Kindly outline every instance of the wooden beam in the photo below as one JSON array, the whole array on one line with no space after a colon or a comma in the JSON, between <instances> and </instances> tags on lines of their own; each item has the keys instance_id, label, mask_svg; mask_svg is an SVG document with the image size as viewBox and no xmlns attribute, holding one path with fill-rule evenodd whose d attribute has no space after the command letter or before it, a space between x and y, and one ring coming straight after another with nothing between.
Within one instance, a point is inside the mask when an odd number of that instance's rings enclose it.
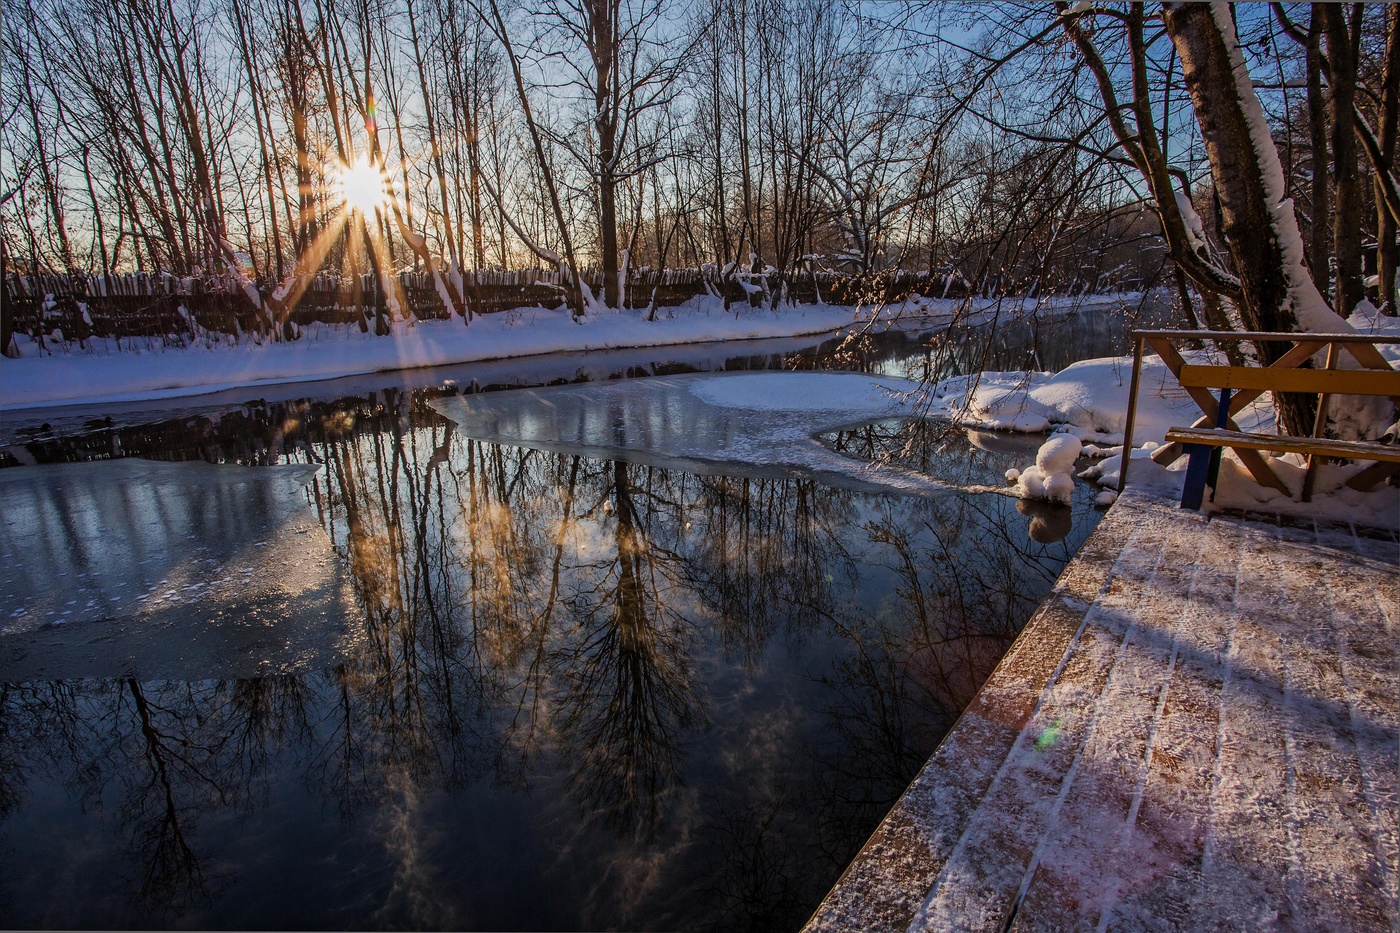
<instances>
[{"instance_id":1,"label":"wooden beam","mask_svg":"<svg viewBox=\"0 0 1400 933\"><path fill-rule=\"evenodd\" d=\"M1199 444L1209 446L1226 446L1231 448L1305 454L1313 453L1325 456L1367 460L1376 460L1400 463L1400 446L1281 435L1266 435L1224 430L1184 428L1173 427L1166 434L1167 440L1185 444Z\"/></svg>"},{"instance_id":2,"label":"wooden beam","mask_svg":"<svg viewBox=\"0 0 1400 933\"><path fill-rule=\"evenodd\" d=\"M1327 345L1319 342L1300 342L1272 364L1268 368L1291 368L1299 366ZM1231 400L1231 415L1237 413L1265 393L1262 389L1247 389L1236 391Z\"/></svg>"},{"instance_id":3,"label":"wooden beam","mask_svg":"<svg viewBox=\"0 0 1400 933\"><path fill-rule=\"evenodd\" d=\"M1319 455L1309 454L1307 460L1307 465L1301 497L1303 502L1311 502L1318 466L1327 459ZM1324 437L1332 395L1325 393L1319 395L1312 437L1317 438ZM1339 344L1331 344L1328 348L1326 370L1335 370L1340 358L1341 348Z\"/></svg>"},{"instance_id":4,"label":"wooden beam","mask_svg":"<svg viewBox=\"0 0 1400 933\"><path fill-rule=\"evenodd\" d=\"M1176 378L1180 381L1180 373L1187 364L1169 341L1148 338L1148 343L1154 348ZM1215 423L1218 413L1218 404L1214 396L1205 388L1197 386L1187 386L1183 385L1188 394L1196 403L1211 424Z\"/></svg>"},{"instance_id":5,"label":"wooden beam","mask_svg":"<svg viewBox=\"0 0 1400 933\"><path fill-rule=\"evenodd\" d=\"M1368 490L1384 479L1393 476L1400 475L1400 464L1383 461L1378 461L1348 479L1344 484L1348 487L1364 491Z\"/></svg>"},{"instance_id":6,"label":"wooden beam","mask_svg":"<svg viewBox=\"0 0 1400 933\"><path fill-rule=\"evenodd\" d=\"M1253 449L1235 449L1237 456L1251 475L1260 485L1276 489L1291 497L1292 492L1274 472L1265 459ZM1170 431L1165 439L1169 442L1151 453L1153 461L1165 467L1173 463L1186 453L1182 441L1172 436ZM1175 431L1227 432L1243 434L1232 420L1227 420L1227 429L1214 429L1210 420L1203 418L1198 420L1191 429L1171 429Z\"/></svg>"},{"instance_id":7,"label":"wooden beam","mask_svg":"<svg viewBox=\"0 0 1400 933\"><path fill-rule=\"evenodd\" d=\"M1172 340L1187 339L1230 339L1271 342L1288 342L1305 339L1325 343L1334 343L1375 345L1400 344L1400 337L1357 333L1270 332L1150 329L1131 332L1134 337L1140 336L1150 341L1154 337Z\"/></svg>"},{"instance_id":8,"label":"wooden beam","mask_svg":"<svg viewBox=\"0 0 1400 933\"><path fill-rule=\"evenodd\" d=\"M1365 368L1384 371L1394 371L1394 368L1376 348L1373 342L1361 343L1347 341L1343 342L1345 350Z\"/></svg>"},{"instance_id":9,"label":"wooden beam","mask_svg":"<svg viewBox=\"0 0 1400 933\"><path fill-rule=\"evenodd\" d=\"M1210 388L1255 389L1263 391L1380 396L1400 396L1400 372L1369 370L1325 370L1267 367L1243 367L1183 364L1177 377L1183 387Z\"/></svg>"}]
</instances>

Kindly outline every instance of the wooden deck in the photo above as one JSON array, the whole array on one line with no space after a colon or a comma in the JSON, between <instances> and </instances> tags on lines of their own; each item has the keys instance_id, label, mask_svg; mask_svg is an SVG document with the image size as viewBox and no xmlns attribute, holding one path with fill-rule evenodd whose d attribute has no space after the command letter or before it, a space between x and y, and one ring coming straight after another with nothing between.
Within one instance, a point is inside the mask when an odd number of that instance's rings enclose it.
<instances>
[{"instance_id":1,"label":"wooden deck","mask_svg":"<svg viewBox=\"0 0 1400 933\"><path fill-rule=\"evenodd\" d=\"M1190 512L1131 491L1119 500L1068 568L983 690L817 911L807 930L1397 930L1397 814L1400 807L1400 648L1400 546L1393 535L1371 538L1346 528L1300 528Z\"/></svg>"}]
</instances>

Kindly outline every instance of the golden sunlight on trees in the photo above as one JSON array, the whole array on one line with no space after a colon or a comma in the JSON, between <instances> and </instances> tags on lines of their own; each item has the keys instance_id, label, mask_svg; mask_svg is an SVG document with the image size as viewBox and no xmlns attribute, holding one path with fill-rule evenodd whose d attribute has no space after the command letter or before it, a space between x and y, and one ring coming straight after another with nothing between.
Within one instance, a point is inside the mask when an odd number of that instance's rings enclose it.
<instances>
[{"instance_id":1,"label":"golden sunlight on trees","mask_svg":"<svg viewBox=\"0 0 1400 933\"><path fill-rule=\"evenodd\" d=\"M528 5L497 0L2 0L5 122L0 132L3 267L14 275L111 275L137 271L198 278L254 311L261 331L292 338L309 276L341 280L341 306L381 333L423 307L470 322L490 273L520 269L525 284L550 288L580 316L605 307L654 305L658 270L684 270L696 291L775 310L825 274L869 284L908 274L932 297L1049 295L1172 286L1187 315L1215 327L1312 327L1317 315L1295 315L1302 288L1345 319L1362 299L1394 312L1400 202L1395 166L1400 100L1400 14L1387 5L905 4L869 7L804 0L642 0ZM1286 254L1308 281L1267 288L1259 270ZM408 303L395 283L404 274L423 276L425 298Z\"/></svg>"}]
</instances>

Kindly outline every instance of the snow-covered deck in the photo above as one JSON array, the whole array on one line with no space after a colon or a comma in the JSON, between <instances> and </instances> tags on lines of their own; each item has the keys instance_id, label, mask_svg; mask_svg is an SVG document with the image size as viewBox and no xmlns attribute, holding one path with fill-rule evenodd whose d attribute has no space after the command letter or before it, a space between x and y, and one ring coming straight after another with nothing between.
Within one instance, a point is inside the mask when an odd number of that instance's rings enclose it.
<instances>
[{"instance_id":1,"label":"snow-covered deck","mask_svg":"<svg viewBox=\"0 0 1400 933\"><path fill-rule=\"evenodd\" d=\"M1130 490L1106 516L964 716L821 905L807 930L1397 929L1397 809L1400 805L1400 667L1397 663L1397 624L1400 620L1400 546L1392 534L1377 539L1338 527L1303 528L1193 513Z\"/></svg>"}]
</instances>

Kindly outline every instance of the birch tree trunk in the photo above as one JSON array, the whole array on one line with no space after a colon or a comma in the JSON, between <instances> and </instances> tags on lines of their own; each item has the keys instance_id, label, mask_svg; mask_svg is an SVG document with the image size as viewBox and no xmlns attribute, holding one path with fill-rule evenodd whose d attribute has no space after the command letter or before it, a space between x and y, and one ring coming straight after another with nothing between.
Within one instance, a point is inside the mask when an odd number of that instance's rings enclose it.
<instances>
[{"instance_id":1,"label":"birch tree trunk","mask_svg":"<svg viewBox=\"0 0 1400 933\"><path fill-rule=\"evenodd\" d=\"M1303 245L1290 204L1283 198L1281 165L1247 76L1235 73L1244 66L1225 4L1167 4L1163 20L1182 63L1184 78L1202 134L1220 203L1223 233L1240 282L1239 310L1248 330L1286 332L1313 329L1339 329L1344 325L1329 308L1302 267ZM1312 433L1314 401L1308 396L1278 395L1275 401L1281 430L1298 436ZM1257 350L1264 363L1273 363L1287 348L1277 343L1259 343Z\"/></svg>"},{"instance_id":2,"label":"birch tree trunk","mask_svg":"<svg viewBox=\"0 0 1400 933\"><path fill-rule=\"evenodd\" d=\"M1386 11L1387 31L1380 106L1380 147L1384 170L1394 173L1396 162L1397 138L1400 128L1400 5L1389 5ZM1397 268L1400 264L1400 246L1397 242L1398 224L1385 205L1384 183L1379 170L1374 180L1378 236L1378 298L1389 314L1397 314Z\"/></svg>"}]
</instances>

